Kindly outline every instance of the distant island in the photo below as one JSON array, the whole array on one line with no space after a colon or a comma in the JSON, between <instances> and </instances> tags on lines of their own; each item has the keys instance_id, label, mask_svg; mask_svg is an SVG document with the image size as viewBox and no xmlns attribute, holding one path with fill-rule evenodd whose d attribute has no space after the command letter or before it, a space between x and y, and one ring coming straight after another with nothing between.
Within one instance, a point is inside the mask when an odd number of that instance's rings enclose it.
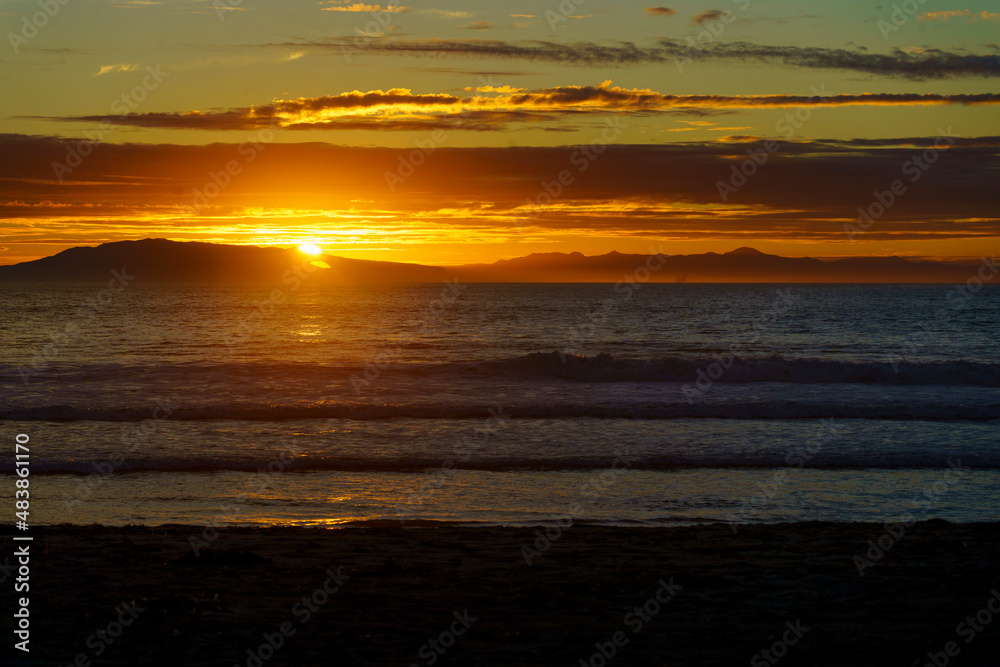
<instances>
[{"instance_id":1,"label":"distant island","mask_svg":"<svg viewBox=\"0 0 1000 667\"><path fill-rule=\"evenodd\" d=\"M312 284L436 282L453 279L463 283L490 282L590 282L723 283L740 282L777 283L964 283L975 274L975 266L935 261L915 261L897 257L861 257L831 260L775 256L745 247L721 254L665 255L624 254L615 252L590 257L579 253L539 253L492 263L442 267L407 263L352 259L328 255L310 256L297 249L173 241L162 238L107 243L94 247L75 247L46 258L0 267L0 282L106 282L113 271L125 270L142 283L177 283L272 284L310 278Z\"/></svg>"}]
</instances>

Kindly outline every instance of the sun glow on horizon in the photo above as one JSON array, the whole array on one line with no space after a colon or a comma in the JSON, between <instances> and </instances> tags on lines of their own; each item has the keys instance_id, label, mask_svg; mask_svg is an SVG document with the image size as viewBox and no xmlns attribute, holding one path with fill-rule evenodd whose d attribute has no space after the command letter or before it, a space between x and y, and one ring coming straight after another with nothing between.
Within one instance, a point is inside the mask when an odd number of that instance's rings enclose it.
<instances>
[{"instance_id":1,"label":"sun glow on horizon","mask_svg":"<svg viewBox=\"0 0 1000 667\"><path fill-rule=\"evenodd\" d=\"M322 250L318 245L308 243L297 246L299 251L312 256L319 256L323 254Z\"/></svg>"}]
</instances>

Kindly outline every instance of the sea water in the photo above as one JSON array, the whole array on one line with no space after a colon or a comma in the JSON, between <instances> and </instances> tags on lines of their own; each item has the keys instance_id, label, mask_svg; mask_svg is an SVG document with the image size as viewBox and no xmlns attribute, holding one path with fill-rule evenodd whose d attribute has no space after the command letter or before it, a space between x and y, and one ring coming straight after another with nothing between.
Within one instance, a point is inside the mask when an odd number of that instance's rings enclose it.
<instances>
[{"instance_id":1,"label":"sea water","mask_svg":"<svg viewBox=\"0 0 1000 667\"><path fill-rule=\"evenodd\" d=\"M1000 520L1000 288L941 285L435 284L310 288L143 284L137 282L114 292L100 285L7 285L0 297L0 418L9 443L0 465L13 471L15 434L30 437L31 523L337 526L355 522L665 525L823 520L888 522L938 518L960 522Z\"/></svg>"}]
</instances>

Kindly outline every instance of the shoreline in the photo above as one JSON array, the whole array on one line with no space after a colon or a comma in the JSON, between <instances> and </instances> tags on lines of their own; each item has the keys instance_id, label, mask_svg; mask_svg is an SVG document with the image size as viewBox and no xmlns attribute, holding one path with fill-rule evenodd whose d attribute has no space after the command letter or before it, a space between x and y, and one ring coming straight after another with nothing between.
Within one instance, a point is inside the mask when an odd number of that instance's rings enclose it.
<instances>
[{"instance_id":1,"label":"shoreline","mask_svg":"<svg viewBox=\"0 0 1000 667\"><path fill-rule=\"evenodd\" d=\"M955 665L988 665L1000 651L1000 615L967 642L956 626L984 607L1000 584L1000 523L953 524L935 519L913 525L887 546L883 524L794 523L741 525L735 535L726 524L673 527L622 527L578 525L545 536L540 528L452 526L309 528L224 528L206 545L191 542L203 538L203 526L32 526L31 595L32 665L70 665L81 655L89 664L268 665L352 664L451 665L597 665L615 660L622 665L705 665L770 664L760 652L777 646L782 665L923 665L952 641L961 651ZM854 560L880 541L889 548L861 575ZM5 555L13 553L13 526L0 526ZM110 627L121 634L106 644L97 631ZM527 565L523 548L537 552Z\"/></svg>"}]
</instances>

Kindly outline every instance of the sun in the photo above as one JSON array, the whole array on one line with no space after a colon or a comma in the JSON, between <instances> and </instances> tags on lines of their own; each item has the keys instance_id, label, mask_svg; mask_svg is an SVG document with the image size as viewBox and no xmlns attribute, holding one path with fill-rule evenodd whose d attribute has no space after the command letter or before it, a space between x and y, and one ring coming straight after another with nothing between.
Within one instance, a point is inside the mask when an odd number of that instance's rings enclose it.
<instances>
[{"instance_id":1,"label":"sun","mask_svg":"<svg viewBox=\"0 0 1000 667\"><path fill-rule=\"evenodd\" d=\"M303 244L298 246L298 250L306 254L313 256L318 256L323 253L322 249L318 246L314 244Z\"/></svg>"}]
</instances>

